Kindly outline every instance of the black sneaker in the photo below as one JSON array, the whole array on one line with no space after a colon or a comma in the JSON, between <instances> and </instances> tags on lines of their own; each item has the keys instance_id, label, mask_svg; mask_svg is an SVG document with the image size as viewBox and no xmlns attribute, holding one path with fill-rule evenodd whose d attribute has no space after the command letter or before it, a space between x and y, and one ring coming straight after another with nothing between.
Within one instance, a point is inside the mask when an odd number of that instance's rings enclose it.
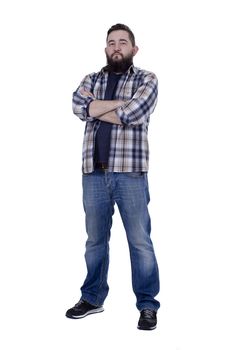
<instances>
[{"instance_id":1,"label":"black sneaker","mask_svg":"<svg viewBox=\"0 0 233 350\"><path fill-rule=\"evenodd\" d=\"M138 323L138 327L136 328L143 330L152 330L156 328L157 322L157 312L154 310L149 309L145 309L141 311L141 314Z\"/></svg>"},{"instance_id":2,"label":"black sneaker","mask_svg":"<svg viewBox=\"0 0 233 350\"><path fill-rule=\"evenodd\" d=\"M104 308L101 306L95 306L81 299L73 308L69 309L66 313L66 317L74 319L77 319L82 318L90 314L97 313L104 311Z\"/></svg>"}]
</instances>

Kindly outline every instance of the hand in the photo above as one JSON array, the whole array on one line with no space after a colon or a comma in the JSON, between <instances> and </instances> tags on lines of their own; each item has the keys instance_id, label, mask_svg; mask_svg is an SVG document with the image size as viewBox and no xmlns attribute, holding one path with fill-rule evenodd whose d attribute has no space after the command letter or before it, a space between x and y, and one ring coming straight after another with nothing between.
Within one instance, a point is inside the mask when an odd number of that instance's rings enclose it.
<instances>
[{"instance_id":1,"label":"hand","mask_svg":"<svg viewBox=\"0 0 233 350\"><path fill-rule=\"evenodd\" d=\"M86 97L90 97L94 98L94 95L90 92L84 89L85 88L80 88L80 90L79 90L81 94L82 95Z\"/></svg>"}]
</instances>

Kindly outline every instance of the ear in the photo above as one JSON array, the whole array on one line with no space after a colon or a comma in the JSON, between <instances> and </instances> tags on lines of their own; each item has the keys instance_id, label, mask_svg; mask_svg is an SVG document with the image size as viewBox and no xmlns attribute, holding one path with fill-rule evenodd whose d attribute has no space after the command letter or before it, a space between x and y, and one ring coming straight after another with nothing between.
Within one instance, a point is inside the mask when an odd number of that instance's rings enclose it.
<instances>
[{"instance_id":1,"label":"ear","mask_svg":"<svg viewBox=\"0 0 233 350\"><path fill-rule=\"evenodd\" d=\"M134 46L133 49L133 56L135 56L139 49L138 46Z\"/></svg>"}]
</instances>

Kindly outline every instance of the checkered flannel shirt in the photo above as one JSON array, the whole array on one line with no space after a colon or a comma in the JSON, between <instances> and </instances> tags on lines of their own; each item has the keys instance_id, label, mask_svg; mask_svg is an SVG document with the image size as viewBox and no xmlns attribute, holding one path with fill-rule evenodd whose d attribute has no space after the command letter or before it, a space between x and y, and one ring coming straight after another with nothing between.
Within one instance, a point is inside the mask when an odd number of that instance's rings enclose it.
<instances>
[{"instance_id":1,"label":"checkered flannel shirt","mask_svg":"<svg viewBox=\"0 0 233 350\"><path fill-rule=\"evenodd\" d=\"M115 95L115 99L125 101L125 104L115 110L116 114L120 118L122 125L112 124L111 140L108 167L108 171L113 172L148 172L149 161L148 128L150 116L154 110L157 101L158 85L157 77L154 73L140 69L132 65L126 73L122 75L118 83ZM73 111L81 120L86 122L83 144L82 160L83 159L82 165L83 173L90 173L94 171L94 157L95 139L96 133L100 124L100 120L90 116L88 113L88 107L90 102L96 99L100 100L104 100L105 90L107 85L108 75L106 68L103 68L100 72L87 75L82 81L77 89L73 94ZM79 92L81 88L90 91L95 97L84 96Z\"/></svg>"}]
</instances>

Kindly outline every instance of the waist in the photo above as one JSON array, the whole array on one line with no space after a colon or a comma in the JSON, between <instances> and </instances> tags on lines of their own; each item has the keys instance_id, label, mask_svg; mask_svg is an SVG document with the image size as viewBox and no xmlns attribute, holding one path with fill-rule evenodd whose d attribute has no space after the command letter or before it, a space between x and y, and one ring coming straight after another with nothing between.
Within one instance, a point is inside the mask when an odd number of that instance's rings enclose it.
<instances>
[{"instance_id":1,"label":"waist","mask_svg":"<svg viewBox=\"0 0 233 350\"><path fill-rule=\"evenodd\" d=\"M95 169L105 170L108 169L108 164L104 162L97 162L95 165Z\"/></svg>"}]
</instances>

